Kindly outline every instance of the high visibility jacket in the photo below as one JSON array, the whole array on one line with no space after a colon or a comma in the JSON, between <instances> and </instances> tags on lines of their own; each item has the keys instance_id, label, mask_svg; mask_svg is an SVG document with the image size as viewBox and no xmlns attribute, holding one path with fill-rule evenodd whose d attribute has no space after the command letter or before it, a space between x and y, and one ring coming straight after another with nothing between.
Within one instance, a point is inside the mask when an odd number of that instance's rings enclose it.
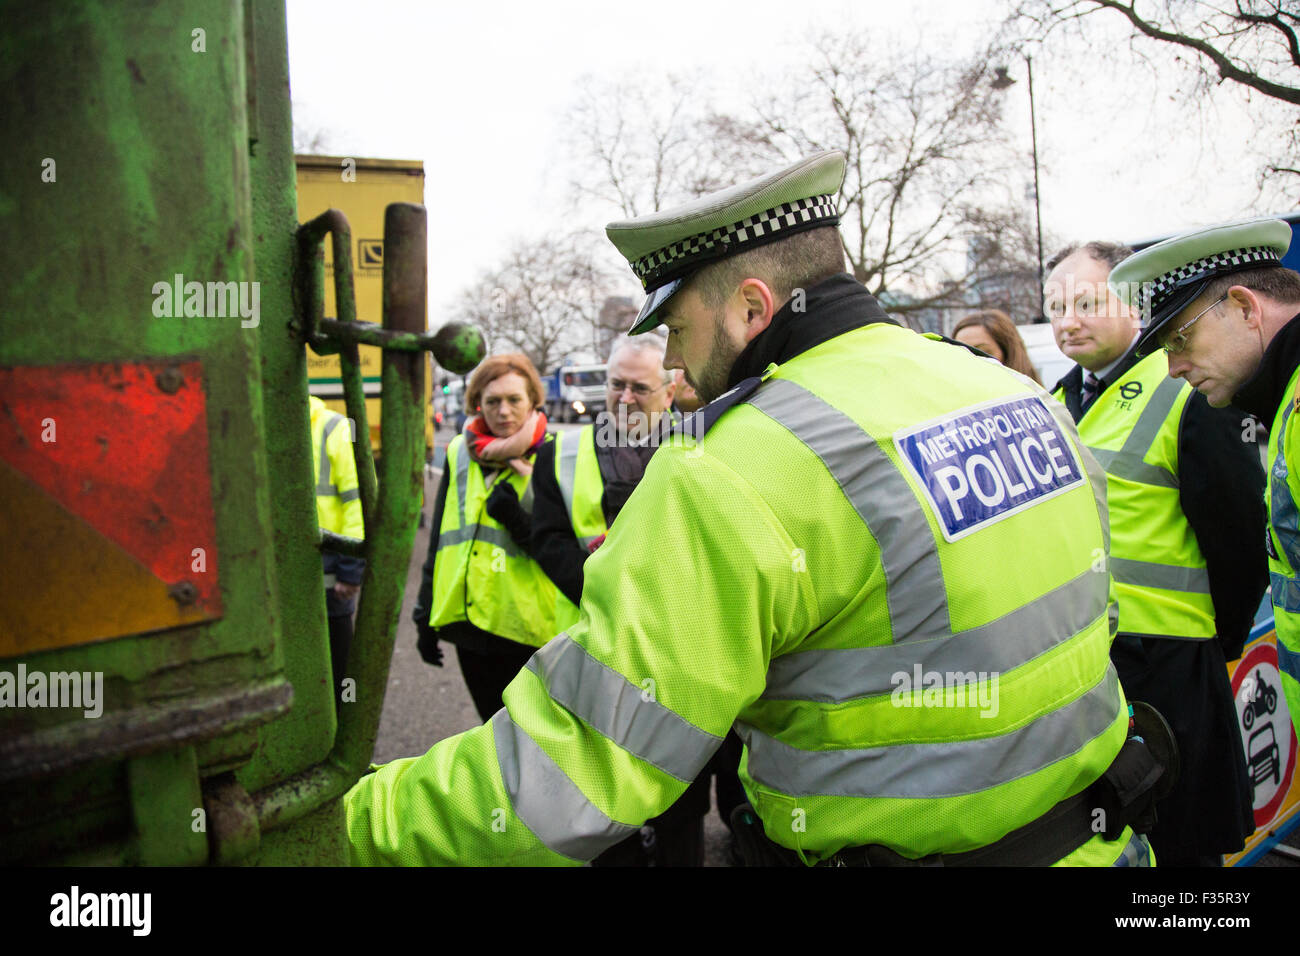
<instances>
[{"instance_id":1,"label":"high visibility jacket","mask_svg":"<svg viewBox=\"0 0 1300 956\"><path fill-rule=\"evenodd\" d=\"M557 599L572 607L539 567L511 538L509 532L486 512L487 498L496 481L507 480L514 488L525 511L531 511L531 480L508 468L492 474L492 486L486 482L484 472L467 452L463 435L459 435L448 445L446 465L449 481L438 540L433 578L430 624L435 628L465 620L486 632L530 646L541 646L562 629L556 622Z\"/></svg>"},{"instance_id":2,"label":"high visibility jacket","mask_svg":"<svg viewBox=\"0 0 1300 956\"><path fill-rule=\"evenodd\" d=\"M364 537L364 522L352 443L353 437L348 419L328 409L320 399L309 395L313 472L317 477L315 493L319 527L330 532L360 539Z\"/></svg>"},{"instance_id":3,"label":"high visibility jacket","mask_svg":"<svg viewBox=\"0 0 1300 956\"><path fill-rule=\"evenodd\" d=\"M346 799L352 858L357 863L568 863L590 859L678 799L734 723L746 742L741 778L770 838L814 862L850 845L883 844L910 858L987 846L1095 782L1126 739L1127 706L1109 657L1114 597L1109 575L1094 568L1094 552L1107 550L1104 475L1084 460L1066 410L1026 379L904 329L877 323L840 334L790 359L699 439L661 446L603 545L587 560L581 620L538 652L503 693L506 707L487 724L362 778ZM1132 860L1143 845L1127 828L1116 842L1095 836L1061 862L1106 865Z\"/></svg>"},{"instance_id":4,"label":"high visibility jacket","mask_svg":"<svg viewBox=\"0 0 1300 956\"><path fill-rule=\"evenodd\" d=\"M1284 694L1294 723L1300 729L1300 507L1300 437L1296 412L1300 402L1300 368L1292 374L1269 433L1266 504L1269 516L1269 540L1270 591L1275 621L1279 667Z\"/></svg>"},{"instance_id":5,"label":"high visibility jacket","mask_svg":"<svg viewBox=\"0 0 1300 956\"><path fill-rule=\"evenodd\" d=\"M1126 634L1208 640L1217 632L1206 563L1195 533L1181 508L1179 493L1179 436L1184 413L1194 391L1186 382L1169 377L1167 355L1158 350L1137 363L1099 396L1078 423L1079 436L1105 470L1112 537L1109 567L1116 584L1120 612L1119 629ZM1063 400L1064 389L1057 389L1056 398Z\"/></svg>"},{"instance_id":6,"label":"high visibility jacket","mask_svg":"<svg viewBox=\"0 0 1300 956\"><path fill-rule=\"evenodd\" d=\"M596 428L594 424L575 431L557 432L555 438L555 476L576 537L580 545L585 549L607 532L602 503L604 484L595 452L595 437ZM557 597L555 621L557 633L576 624L580 614L579 608L557 589Z\"/></svg>"},{"instance_id":7,"label":"high visibility jacket","mask_svg":"<svg viewBox=\"0 0 1300 956\"><path fill-rule=\"evenodd\" d=\"M556 478L578 542L586 549L608 531L602 507L602 497L604 485L596 455L594 438L596 429L594 423L575 432L561 432L556 434L555 461Z\"/></svg>"}]
</instances>

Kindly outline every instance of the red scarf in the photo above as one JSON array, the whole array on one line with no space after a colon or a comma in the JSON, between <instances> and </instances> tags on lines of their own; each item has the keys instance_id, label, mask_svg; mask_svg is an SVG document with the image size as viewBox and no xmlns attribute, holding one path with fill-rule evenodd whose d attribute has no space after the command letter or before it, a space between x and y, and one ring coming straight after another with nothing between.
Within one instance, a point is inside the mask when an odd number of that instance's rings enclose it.
<instances>
[{"instance_id":1,"label":"red scarf","mask_svg":"<svg viewBox=\"0 0 1300 956\"><path fill-rule=\"evenodd\" d=\"M481 414L467 421L463 432L470 457L484 469L502 469L510 467L523 476L531 473L531 466L527 460L538 450L545 439L547 420L544 412L536 410L517 432L504 438L493 435L487 425L485 418Z\"/></svg>"}]
</instances>

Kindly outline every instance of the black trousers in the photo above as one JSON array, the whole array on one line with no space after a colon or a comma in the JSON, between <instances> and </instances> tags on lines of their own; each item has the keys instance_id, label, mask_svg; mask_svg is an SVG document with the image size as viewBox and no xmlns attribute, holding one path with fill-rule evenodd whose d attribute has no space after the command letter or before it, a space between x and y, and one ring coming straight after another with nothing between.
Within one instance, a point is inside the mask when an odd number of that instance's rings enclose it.
<instances>
[{"instance_id":1,"label":"black trousers","mask_svg":"<svg viewBox=\"0 0 1300 956\"><path fill-rule=\"evenodd\" d=\"M592 861L593 867L703 867L703 821L709 809L709 774L706 768L692 783L678 800L664 813L647 821L640 831L609 848Z\"/></svg>"},{"instance_id":2,"label":"black trousers","mask_svg":"<svg viewBox=\"0 0 1300 956\"><path fill-rule=\"evenodd\" d=\"M480 718L486 722L503 706L502 693L537 649L498 637L499 646L493 645L489 650L474 650L457 646L457 659L468 689Z\"/></svg>"},{"instance_id":3,"label":"black trousers","mask_svg":"<svg viewBox=\"0 0 1300 956\"><path fill-rule=\"evenodd\" d=\"M735 808L747 804L748 800L738 776L738 768L743 750L743 743L733 729L726 734L723 742L706 767L706 773L711 773L714 777L714 794L718 812L727 827L731 828L731 815Z\"/></svg>"},{"instance_id":4,"label":"black trousers","mask_svg":"<svg viewBox=\"0 0 1300 956\"><path fill-rule=\"evenodd\" d=\"M328 616L330 653L334 687L334 697L336 712L341 705L342 683L346 676L346 667L354 631L352 615Z\"/></svg>"},{"instance_id":5,"label":"black trousers","mask_svg":"<svg viewBox=\"0 0 1300 956\"><path fill-rule=\"evenodd\" d=\"M1254 828L1251 791L1235 706L1222 650L1217 639L1191 640L1132 636L1120 633L1112 644L1111 655L1127 698L1152 704L1169 722L1180 750L1181 774L1173 792L1156 806L1157 824L1148 836L1159 866L1192 866L1219 865L1218 855L1239 851Z\"/></svg>"}]
</instances>

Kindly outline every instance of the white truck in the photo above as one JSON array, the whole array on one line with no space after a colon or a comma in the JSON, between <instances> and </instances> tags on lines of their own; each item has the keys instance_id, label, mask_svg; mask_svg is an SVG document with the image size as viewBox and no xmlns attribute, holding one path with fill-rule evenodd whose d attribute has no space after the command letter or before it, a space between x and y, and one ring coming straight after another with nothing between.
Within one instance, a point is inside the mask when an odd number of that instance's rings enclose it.
<instances>
[{"instance_id":1,"label":"white truck","mask_svg":"<svg viewBox=\"0 0 1300 956\"><path fill-rule=\"evenodd\" d=\"M555 421L575 422L587 414L594 422L596 415L606 407L606 364L587 363L583 364L563 364L547 374L544 380L546 391L545 407L548 418Z\"/></svg>"}]
</instances>

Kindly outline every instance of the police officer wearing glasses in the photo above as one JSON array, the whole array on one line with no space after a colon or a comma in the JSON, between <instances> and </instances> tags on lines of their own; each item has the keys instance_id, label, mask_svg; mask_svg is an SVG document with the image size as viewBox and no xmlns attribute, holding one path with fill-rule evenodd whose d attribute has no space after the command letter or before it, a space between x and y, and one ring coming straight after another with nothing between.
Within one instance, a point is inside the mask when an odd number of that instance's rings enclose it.
<instances>
[{"instance_id":1,"label":"police officer wearing glasses","mask_svg":"<svg viewBox=\"0 0 1300 956\"><path fill-rule=\"evenodd\" d=\"M1063 250L1050 260L1044 302L1061 350L1080 363L1057 384L1056 393L1077 421L1080 436L1106 470L1112 540L1109 563L1119 599L1118 633L1110 652L1128 698L1150 703L1169 721L1181 753L1181 774L1173 790L1157 805L1158 821L1149 836L1160 866L1220 865L1222 854L1238 851L1254 828L1251 792L1225 661L1239 658L1266 583L1265 564L1256 539L1264 517L1258 447L1238 411L1213 409L1188 385L1170 378L1163 352L1140 358L1132 347L1139 334L1136 312L1107 289L1107 276L1133 252L1116 243L1092 242Z\"/></svg>"},{"instance_id":2,"label":"police officer wearing glasses","mask_svg":"<svg viewBox=\"0 0 1300 956\"><path fill-rule=\"evenodd\" d=\"M1293 722L1300 713L1300 481L1300 439L1295 412L1300 406L1300 274L1280 264L1291 242L1291 229L1284 221L1263 219L1218 226L1183 234L1143 250L1117 267L1109 278L1114 292L1140 309L1144 325L1136 349L1142 355L1165 348L1170 375L1190 383L1216 408L1230 405L1259 419L1269 428L1266 464L1268 528L1265 538L1282 684Z\"/></svg>"}]
</instances>

